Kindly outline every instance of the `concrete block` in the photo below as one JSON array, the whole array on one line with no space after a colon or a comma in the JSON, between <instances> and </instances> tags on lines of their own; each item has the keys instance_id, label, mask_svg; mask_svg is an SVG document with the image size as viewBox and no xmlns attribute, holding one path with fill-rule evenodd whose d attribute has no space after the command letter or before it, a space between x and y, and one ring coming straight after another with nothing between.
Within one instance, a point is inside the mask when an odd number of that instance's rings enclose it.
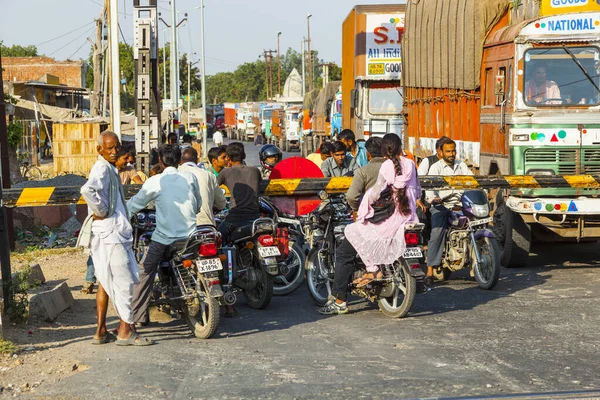
<instances>
[{"instance_id":1,"label":"concrete block","mask_svg":"<svg viewBox=\"0 0 600 400\"><path fill-rule=\"evenodd\" d=\"M42 284L46 282L46 280L40 265L38 264L30 264L29 266L30 272L28 280L28 283L33 286L33 285L37 285Z\"/></svg>"},{"instance_id":2,"label":"concrete block","mask_svg":"<svg viewBox=\"0 0 600 400\"><path fill-rule=\"evenodd\" d=\"M53 321L62 312L73 305L74 300L66 281L49 290L46 290L30 295L29 302L29 310L30 316L42 319L49 321Z\"/></svg>"}]
</instances>

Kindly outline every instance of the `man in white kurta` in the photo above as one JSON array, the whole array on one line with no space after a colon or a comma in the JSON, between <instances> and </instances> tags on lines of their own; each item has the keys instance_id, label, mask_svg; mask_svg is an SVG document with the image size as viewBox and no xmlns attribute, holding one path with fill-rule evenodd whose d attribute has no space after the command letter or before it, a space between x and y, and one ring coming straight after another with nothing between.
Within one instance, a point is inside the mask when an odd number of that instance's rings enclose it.
<instances>
[{"instance_id":1,"label":"man in white kurta","mask_svg":"<svg viewBox=\"0 0 600 400\"><path fill-rule=\"evenodd\" d=\"M117 345L143 345L152 344L149 340L141 338L131 329L132 320L132 300L134 283L139 282L137 265L132 248L132 228L129 222L122 187L115 164L120 143L118 137L113 132L105 131L99 137L97 149L99 156L90 173L88 181L81 189L81 193L88 206L88 218L82 228L80 245L89 245L90 252L95 268L96 277L98 281L97 304L98 327L93 344L103 344L111 341L111 334L107 332L106 319L109 298L110 298L120 319L117 341ZM90 234L89 227L91 223L91 235L88 240L82 238Z\"/></svg>"}]
</instances>

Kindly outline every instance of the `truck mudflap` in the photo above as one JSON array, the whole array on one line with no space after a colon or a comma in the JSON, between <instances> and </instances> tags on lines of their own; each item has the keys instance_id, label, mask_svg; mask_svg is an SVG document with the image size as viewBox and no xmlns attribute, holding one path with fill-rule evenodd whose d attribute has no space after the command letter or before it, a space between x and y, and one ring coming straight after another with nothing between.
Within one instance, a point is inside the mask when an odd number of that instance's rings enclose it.
<instances>
[{"instance_id":1,"label":"truck mudflap","mask_svg":"<svg viewBox=\"0 0 600 400\"><path fill-rule=\"evenodd\" d=\"M511 210L519 214L544 215L552 215L577 216L592 215L596 216L600 215L600 198L579 197L575 198L526 198L509 196L505 203Z\"/></svg>"}]
</instances>

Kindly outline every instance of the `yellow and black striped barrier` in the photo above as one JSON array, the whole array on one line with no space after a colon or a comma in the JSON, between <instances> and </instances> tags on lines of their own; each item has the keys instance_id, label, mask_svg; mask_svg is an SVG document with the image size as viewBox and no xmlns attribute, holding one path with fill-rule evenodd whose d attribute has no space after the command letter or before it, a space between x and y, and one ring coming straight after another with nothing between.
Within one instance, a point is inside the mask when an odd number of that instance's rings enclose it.
<instances>
[{"instance_id":1,"label":"yellow and black striped barrier","mask_svg":"<svg viewBox=\"0 0 600 400\"><path fill-rule=\"evenodd\" d=\"M492 189L496 188L505 189L562 189L566 188L581 189L600 189L600 175L570 175L566 176L424 176L419 178L422 189L430 190L435 189L470 189L481 188ZM3 207L22 207L60 205L85 204L80 194L80 187L43 187L41 188L27 188L9 189L3 191ZM314 195L323 190L331 194L347 192L352 180L351 176L334 178L276 179L262 182L260 190L261 194L267 196ZM124 188L128 199L136 194L140 187L139 185L129 185Z\"/></svg>"}]
</instances>

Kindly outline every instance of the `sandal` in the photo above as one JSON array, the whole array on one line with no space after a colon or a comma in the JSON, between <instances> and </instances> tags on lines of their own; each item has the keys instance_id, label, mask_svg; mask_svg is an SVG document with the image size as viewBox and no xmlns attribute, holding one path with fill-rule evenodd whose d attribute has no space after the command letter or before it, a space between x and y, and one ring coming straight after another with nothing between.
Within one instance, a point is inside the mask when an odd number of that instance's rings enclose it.
<instances>
[{"instance_id":1,"label":"sandal","mask_svg":"<svg viewBox=\"0 0 600 400\"><path fill-rule=\"evenodd\" d=\"M92 345L100 345L109 343L117 340L117 336L110 332L108 332L100 339L92 339Z\"/></svg>"},{"instance_id":2,"label":"sandal","mask_svg":"<svg viewBox=\"0 0 600 400\"><path fill-rule=\"evenodd\" d=\"M369 272L365 274L361 277L354 281L353 283L357 288L361 288L368 285L369 284L375 280L380 279L383 277L382 273L378 270L377 273L373 273Z\"/></svg>"},{"instance_id":3,"label":"sandal","mask_svg":"<svg viewBox=\"0 0 600 400\"><path fill-rule=\"evenodd\" d=\"M133 331L129 338L125 339L118 339L117 337L116 344L116 345L121 346L147 346L152 345L155 343L153 340L146 338L142 337Z\"/></svg>"},{"instance_id":4,"label":"sandal","mask_svg":"<svg viewBox=\"0 0 600 400\"><path fill-rule=\"evenodd\" d=\"M86 283L81 290L81 293L84 294L93 294L94 292L94 283L92 282L86 282Z\"/></svg>"}]
</instances>

